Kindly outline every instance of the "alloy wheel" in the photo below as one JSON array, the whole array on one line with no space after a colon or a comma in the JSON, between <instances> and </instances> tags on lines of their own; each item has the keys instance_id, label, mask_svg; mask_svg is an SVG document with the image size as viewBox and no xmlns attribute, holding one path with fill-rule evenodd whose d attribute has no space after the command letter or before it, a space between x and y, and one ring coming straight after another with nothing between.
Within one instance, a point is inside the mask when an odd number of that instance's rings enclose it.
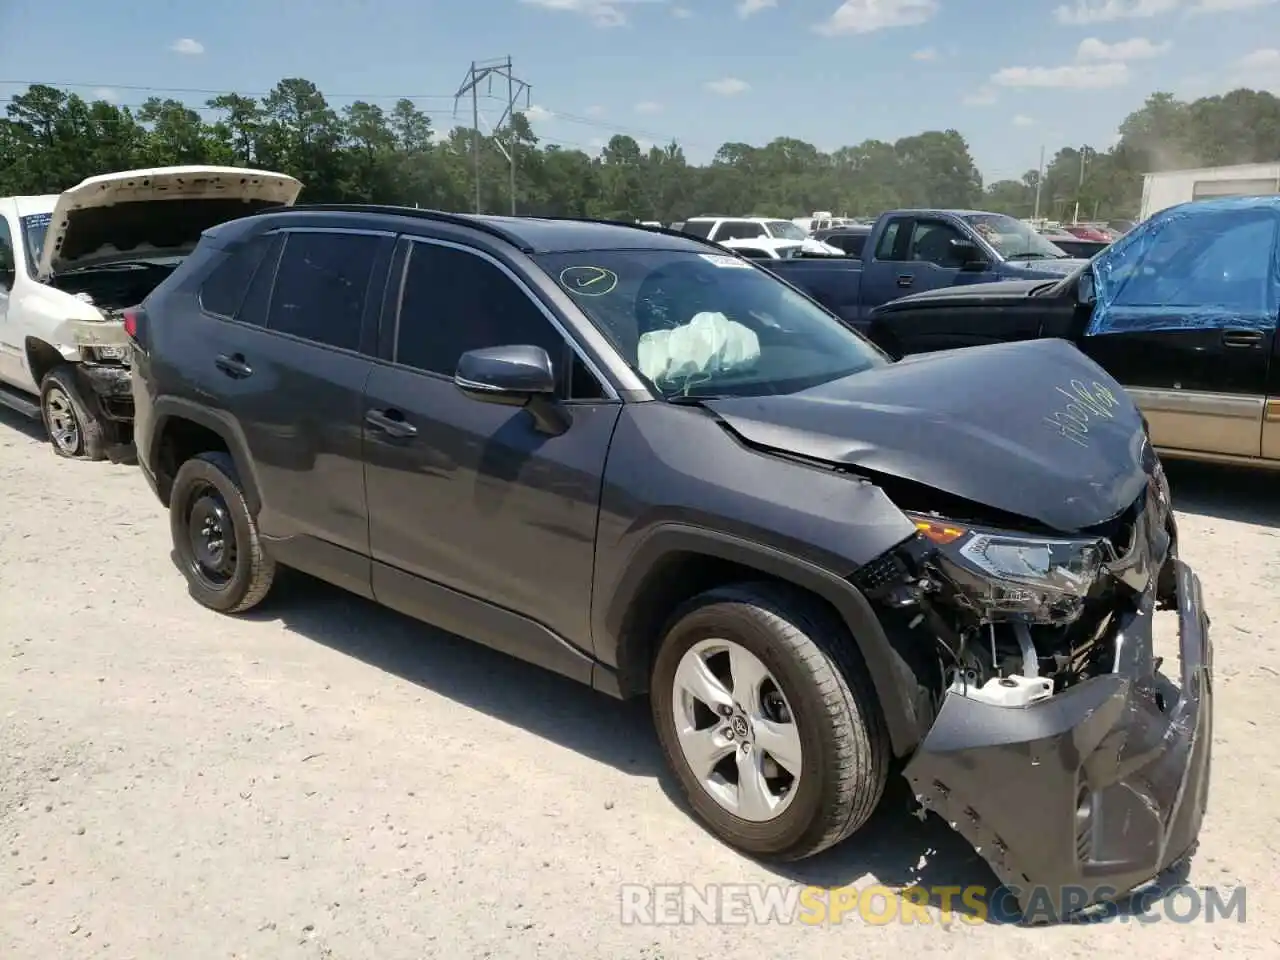
<instances>
[{"instance_id":1,"label":"alloy wheel","mask_svg":"<svg viewBox=\"0 0 1280 960\"><path fill-rule=\"evenodd\" d=\"M793 714L779 684L762 661L739 643L720 639L706 639L686 651L675 671L672 700L677 737L684 759L703 790L728 812L746 821L767 822L783 814L794 798L803 766L801 740Z\"/></svg>"},{"instance_id":2,"label":"alloy wheel","mask_svg":"<svg viewBox=\"0 0 1280 960\"><path fill-rule=\"evenodd\" d=\"M65 454L73 455L78 452L81 442L80 424L71 400L64 390L57 386L50 386L45 393L44 410L46 428L53 443Z\"/></svg>"}]
</instances>

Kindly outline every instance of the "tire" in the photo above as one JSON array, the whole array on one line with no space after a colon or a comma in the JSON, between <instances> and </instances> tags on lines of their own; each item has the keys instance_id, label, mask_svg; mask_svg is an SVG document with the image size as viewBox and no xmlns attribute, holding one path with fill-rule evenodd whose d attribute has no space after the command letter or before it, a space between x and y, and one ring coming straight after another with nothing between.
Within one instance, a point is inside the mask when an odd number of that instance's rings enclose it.
<instances>
[{"instance_id":1,"label":"tire","mask_svg":"<svg viewBox=\"0 0 1280 960\"><path fill-rule=\"evenodd\" d=\"M170 502L171 531L176 558L188 583L190 595L207 608L227 614L241 613L259 604L269 592L276 572L275 562L263 549L254 516L250 513L231 456L221 452L205 452L187 460L178 470L173 483ZM222 542L222 551L201 549L196 542ZM200 533L208 519L214 521L216 532L205 538Z\"/></svg>"},{"instance_id":2,"label":"tire","mask_svg":"<svg viewBox=\"0 0 1280 960\"><path fill-rule=\"evenodd\" d=\"M85 399L72 365L66 364L54 368L45 375L40 386L40 407L42 420L55 453L65 458L93 461L105 460L109 426L96 411L95 406Z\"/></svg>"},{"instance_id":3,"label":"tire","mask_svg":"<svg viewBox=\"0 0 1280 960\"><path fill-rule=\"evenodd\" d=\"M866 668L844 624L816 600L782 585L759 583L720 587L698 596L676 612L658 650L651 679L652 713L663 753L695 815L720 839L750 855L787 861L807 858L847 838L867 821L883 797L891 755L886 726ZM723 797L740 789L716 783L709 787L694 770L682 742L680 727L688 728L690 698L676 694L677 675L688 657L716 648L721 640L747 652L764 668L791 714L793 740L800 744L799 772L767 818L738 815ZM747 751L738 750L729 761L733 775L745 756L772 759L764 746L763 727L756 727ZM733 717L714 721L723 732L739 717L735 707ZM715 716L698 710L698 717Z\"/></svg>"}]
</instances>

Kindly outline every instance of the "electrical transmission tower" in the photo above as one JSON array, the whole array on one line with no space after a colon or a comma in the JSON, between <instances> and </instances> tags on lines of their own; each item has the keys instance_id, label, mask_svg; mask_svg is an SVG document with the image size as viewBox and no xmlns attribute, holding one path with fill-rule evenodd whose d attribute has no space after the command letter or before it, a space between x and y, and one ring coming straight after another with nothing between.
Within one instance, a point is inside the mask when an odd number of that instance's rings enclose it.
<instances>
[{"instance_id":1,"label":"electrical transmission tower","mask_svg":"<svg viewBox=\"0 0 1280 960\"><path fill-rule=\"evenodd\" d=\"M508 56L502 59L472 63L465 79L455 95L454 113L456 118L459 100L470 93L473 108L472 145L475 185L475 213L482 213L481 185L479 88L482 82L487 81L487 95L492 95L494 78L506 81L506 107L498 122L492 129L493 141L508 161L510 172L509 188L512 215L516 215L516 139L512 120L518 101L523 97L526 111L529 107L531 86L513 75L512 57ZM504 146L498 134L505 122L511 132L510 143Z\"/></svg>"}]
</instances>

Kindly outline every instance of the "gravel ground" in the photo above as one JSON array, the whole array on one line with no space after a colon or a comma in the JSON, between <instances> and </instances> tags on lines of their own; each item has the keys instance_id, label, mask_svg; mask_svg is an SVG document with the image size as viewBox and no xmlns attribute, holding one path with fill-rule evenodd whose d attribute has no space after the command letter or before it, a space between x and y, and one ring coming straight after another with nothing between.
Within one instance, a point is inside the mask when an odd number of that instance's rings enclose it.
<instances>
[{"instance_id":1,"label":"gravel ground","mask_svg":"<svg viewBox=\"0 0 1280 960\"><path fill-rule=\"evenodd\" d=\"M643 705L625 705L293 574L260 611L235 620L205 611L190 600L172 563L166 517L134 467L60 462L26 422L0 411L0 958L108 958L499 958L890 957L936 955L1088 956L1100 951L1167 955L1187 944L1237 957L1278 955L1280 923L1264 889L1277 861L1277 765L1267 743L1277 720L1280 522L1273 477L1170 466L1187 558L1203 577L1217 642L1215 781L1207 823L1187 883L1249 888L1247 920L1174 924L1158 906L1150 921L1028 929L1006 924L891 924L874 933L859 919L825 927L772 924L637 926L620 922L621 883L995 884L971 850L937 820L916 821L896 795L865 835L784 875L740 857L700 830L671 798Z\"/></svg>"}]
</instances>

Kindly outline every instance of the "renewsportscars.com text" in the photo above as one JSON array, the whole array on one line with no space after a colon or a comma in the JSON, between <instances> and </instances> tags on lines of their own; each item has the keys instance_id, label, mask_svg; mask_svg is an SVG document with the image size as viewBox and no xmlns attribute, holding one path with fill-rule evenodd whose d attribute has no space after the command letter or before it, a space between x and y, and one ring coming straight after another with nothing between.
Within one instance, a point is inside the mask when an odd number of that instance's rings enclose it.
<instances>
[{"instance_id":1,"label":"renewsportscars.com text","mask_svg":"<svg viewBox=\"0 0 1280 960\"><path fill-rule=\"evenodd\" d=\"M873 925L903 924L918 925L1048 922L1058 921L1052 906L1055 899L1047 888L1027 891L1027 910L1019 910L1016 892L1006 887L948 886L893 888L877 885L830 888L781 884L659 885L623 885L620 900L621 922L626 925L769 924L832 925L854 920ZM1061 895L1064 912L1086 922L1179 923L1246 921L1246 888L1195 887L1183 885L1120 896L1118 902L1092 903L1099 897L1115 897L1117 892L1105 889L1063 888Z\"/></svg>"}]
</instances>

